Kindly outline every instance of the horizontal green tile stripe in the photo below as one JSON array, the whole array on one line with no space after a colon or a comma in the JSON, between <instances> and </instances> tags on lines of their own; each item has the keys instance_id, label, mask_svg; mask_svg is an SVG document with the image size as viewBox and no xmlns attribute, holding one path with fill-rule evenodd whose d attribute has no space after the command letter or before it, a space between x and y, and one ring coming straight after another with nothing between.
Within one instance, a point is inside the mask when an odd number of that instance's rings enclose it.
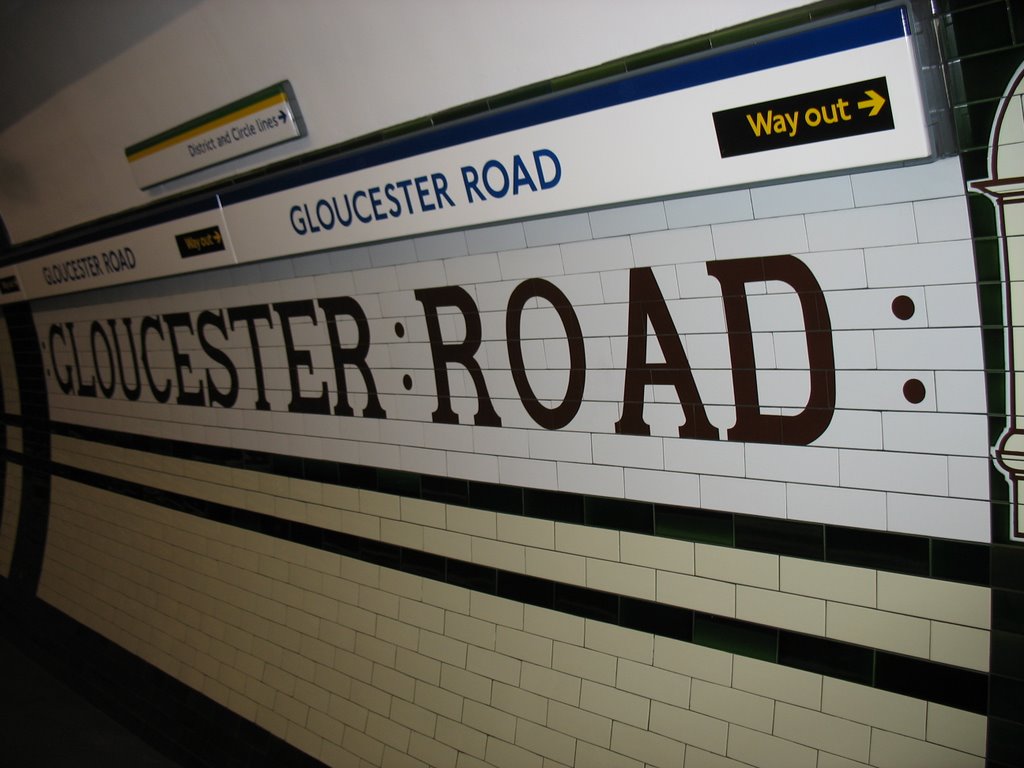
<instances>
[{"instance_id":1,"label":"horizontal green tile stripe","mask_svg":"<svg viewBox=\"0 0 1024 768\"><path fill-rule=\"evenodd\" d=\"M221 524L236 527L487 594L724 651L807 670L981 714L987 712L988 675L927 660L916 659L850 643L816 637L768 626L517 573L305 524L139 484L60 464L53 464L53 475Z\"/></svg>"},{"instance_id":2,"label":"horizontal green tile stripe","mask_svg":"<svg viewBox=\"0 0 1024 768\"><path fill-rule=\"evenodd\" d=\"M783 520L717 511L481 482L358 465L191 443L55 422L51 426L57 434L180 458L290 477L506 513L768 553L987 586L989 582L989 549L987 545L839 526Z\"/></svg>"}]
</instances>

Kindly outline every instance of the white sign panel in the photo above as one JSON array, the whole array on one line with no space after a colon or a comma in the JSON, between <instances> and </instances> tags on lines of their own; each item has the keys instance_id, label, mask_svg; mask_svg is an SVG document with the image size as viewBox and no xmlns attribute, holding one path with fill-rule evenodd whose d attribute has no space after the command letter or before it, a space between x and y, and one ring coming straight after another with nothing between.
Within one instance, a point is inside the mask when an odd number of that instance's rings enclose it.
<instances>
[{"instance_id":1,"label":"white sign panel","mask_svg":"<svg viewBox=\"0 0 1024 768\"><path fill-rule=\"evenodd\" d=\"M470 123L412 139L394 152L408 155L368 167L364 157L347 164L344 158L322 171L322 179L247 199L244 191L224 195L225 216L243 261L336 248L354 244L642 199L926 157L932 152L919 83L918 68L904 10L898 8L802 32L783 38L560 95L506 114L485 115Z\"/></svg>"},{"instance_id":2,"label":"white sign panel","mask_svg":"<svg viewBox=\"0 0 1024 768\"><path fill-rule=\"evenodd\" d=\"M255 151L300 137L304 134L304 127L299 117L296 103L287 83L280 83L127 148L125 153L137 183L143 189Z\"/></svg>"},{"instance_id":3,"label":"white sign panel","mask_svg":"<svg viewBox=\"0 0 1024 768\"><path fill-rule=\"evenodd\" d=\"M220 208L210 210L144 228L111 236L19 264L22 291L31 299L105 287L229 265L236 261Z\"/></svg>"}]
</instances>

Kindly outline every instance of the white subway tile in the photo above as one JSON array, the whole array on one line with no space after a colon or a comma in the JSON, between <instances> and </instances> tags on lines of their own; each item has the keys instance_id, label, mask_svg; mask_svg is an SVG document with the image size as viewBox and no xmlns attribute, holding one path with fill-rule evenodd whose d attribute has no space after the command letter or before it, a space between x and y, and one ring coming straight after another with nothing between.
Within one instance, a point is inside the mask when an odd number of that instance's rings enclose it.
<instances>
[{"instance_id":1,"label":"white subway tile","mask_svg":"<svg viewBox=\"0 0 1024 768\"><path fill-rule=\"evenodd\" d=\"M929 197L963 195L962 175L956 158L948 158L934 162L854 174L851 177L857 206L875 205L907 201Z\"/></svg>"},{"instance_id":2,"label":"white subway tile","mask_svg":"<svg viewBox=\"0 0 1024 768\"><path fill-rule=\"evenodd\" d=\"M955 197L938 198L930 200L917 200L912 203L920 242L934 242L969 239L971 234L966 197L961 194Z\"/></svg>"},{"instance_id":3,"label":"white subway tile","mask_svg":"<svg viewBox=\"0 0 1024 768\"><path fill-rule=\"evenodd\" d=\"M750 190L733 191L701 195L666 201L665 206L669 227L674 229L704 224L745 220L753 217Z\"/></svg>"},{"instance_id":4,"label":"white subway tile","mask_svg":"<svg viewBox=\"0 0 1024 768\"><path fill-rule=\"evenodd\" d=\"M987 543L991 536L991 525L989 504L985 501L950 499L895 493L890 493L887 500L889 529L893 531Z\"/></svg>"},{"instance_id":5,"label":"white subway tile","mask_svg":"<svg viewBox=\"0 0 1024 768\"><path fill-rule=\"evenodd\" d=\"M583 679L580 694L579 708L644 729L648 728L651 703L649 699Z\"/></svg>"},{"instance_id":6,"label":"white subway tile","mask_svg":"<svg viewBox=\"0 0 1024 768\"><path fill-rule=\"evenodd\" d=\"M850 178L846 176L835 176L825 178L759 187L750 190L755 217L762 218L848 208L853 207L853 194Z\"/></svg>"},{"instance_id":7,"label":"white subway tile","mask_svg":"<svg viewBox=\"0 0 1024 768\"><path fill-rule=\"evenodd\" d=\"M554 668L575 677L591 680L610 685L615 685L617 662L617 657L611 654L561 642L555 642L553 650L553 657L552 664Z\"/></svg>"},{"instance_id":8,"label":"white subway tile","mask_svg":"<svg viewBox=\"0 0 1024 768\"><path fill-rule=\"evenodd\" d=\"M732 725L729 729L727 756L765 768L815 768L817 761L817 750L737 725Z\"/></svg>"},{"instance_id":9,"label":"white subway tile","mask_svg":"<svg viewBox=\"0 0 1024 768\"><path fill-rule=\"evenodd\" d=\"M726 685L732 685L733 655L722 651L655 635L654 666L683 674L695 678Z\"/></svg>"},{"instance_id":10,"label":"white subway tile","mask_svg":"<svg viewBox=\"0 0 1024 768\"><path fill-rule=\"evenodd\" d=\"M619 722L613 722L611 745L613 750L641 759L649 766L658 766L658 768L676 768L681 765L685 754L685 745L677 740Z\"/></svg>"},{"instance_id":11,"label":"white subway tile","mask_svg":"<svg viewBox=\"0 0 1024 768\"><path fill-rule=\"evenodd\" d=\"M930 624L927 620L855 606L828 602L826 614L826 633L828 637L867 646L923 658L928 658L930 642Z\"/></svg>"},{"instance_id":12,"label":"white subway tile","mask_svg":"<svg viewBox=\"0 0 1024 768\"><path fill-rule=\"evenodd\" d=\"M927 716L927 741L982 757L986 755L987 721L985 716L929 702Z\"/></svg>"},{"instance_id":13,"label":"white subway tile","mask_svg":"<svg viewBox=\"0 0 1024 768\"><path fill-rule=\"evenodd\" d=\"M587 575L587 586L594 589L651 600L656 596L656 573L653 569L592 558L588 558L586 567Z\"/></svg>"},{"instance_id":14,"label":"white subway tile","mask_svg":"<svg viewBox=\"0 0 1024 768\"><path fill-rule=\"evenodd\" d=\"M983 672L989 671L990 653L989 633L983 630L940 622L932 622L932 641L930 658L934 661L973 669Z\"/></svg>"},{"instance_id":15,"label":"white subway tile","mask_svg":"<svg viewBox=\"0 0 1024 768\"><path fill-rule=\"evenodd\" d=\"M547 721L548 727L583 741L606 748L610 747L612 723L611 719L556 701L552 701L548 704Z\"/></svg>"},{"instance_id":16,"label":"white subway tile","mask_svg":"<svg viewBox=\"0 0 1024 768\"><path fill-rule=\"evenodd\" d=\"M809 214L805 216L808 248L800 249L816 251L858 247L865 248L913 243L918 241L912 204L905 203Z\"/></svg>"},{"instance_id":17,"label":"white subway tile","mask_svg":"<svg viewBox=\"0 0 1024 768\"><path fill-rule=\"evenodd\" d=\"M811 709L820 709L822 698L822 675L744 656L736 655L733 662L733 684L736 689L758 694L763 697L787 702Z\"/></svg>"},{"instance_id":18,"label":"white subway tile","mask_svg":"<svg viewBox=\"0 0 1024 768\"><path fill-rule=\"evenodd\" d=\"M805 216L784 216L775 218L717 224L712 225L712 231L717 259L744 258L775 255L782 253L802 253L808 251L808 230L805 225ZM826 245L814 248L814 250L837 249ZM844 243L841 247L850 247L850 243Z\"/></svg>"},{"instance_id":19,"label":"white subway tile","mask_svg":"<svg viewBox=\"0 0 1024 768\"><path fill-rule=\"evenodd\" d=\"M989 628L991 615L990 591L983 587L888 572L878 572L878 605L880 609L985 629Z\"/></svg>"},{"instance_id":20,"label":"white subway tile","mask_svg":"<svg viewBox=\"0 0 1024 768\"><path fill-rule=\"evenodd\" d=\"M870 764L879 768L905 768L918 765L930 768L981 768L985 762L983 758L972 756L962 752L879 729L873 729L871 740Z\"/></svg>"},{"instance_id":21,"label":"white subway tile","mask_svg":"<svg viewBox=\"0 0 1024 768\"><path fill-rule=\"evenodd\" d=\"M703 272L703 262L715 259L710 227L704 226L636 234L631 236L635 265L639 267L698 262Z\"/></svg>"},{"instance_id":22,"label":"white subway tile","mask_svg":"<svg viewBox=\"0 0 1024 768\"><path fill-rule=\"evenodd\" d=\"M926 709L928 705L925 701L871 687L827 677L823 681L821 708L823 712L848 720L897 732L913 738L923 739L925 734Z\"/></svg>"},{"instance_id":23,"label":"white subway tile","mask_svg":"<svg viewBox=\"0 0 1024 768\"><path fill-rule=\"evenodd\" d=\"M695 545L695 574L700 577L778 590L779 586L779 556L745 550L699 543Z\"/></svg>"},{"instance_id":24,"label":"white subway tile","mask_svg":"<svg viewBox=\"0 0 1024 768\"><path fill-rule=\"evenodd\" d=\"M650 731L681 740L687 744L725 755L730 727L729 723L685 708L680 708L654 700L651 704L650 721Z\"/></svg>"},{"instance_id":25,"label":"white subway tile","mask_svg":"<svg viewBox=\"0 0 1024 768\"><path fill-rule=\"evenodd\" d=\"M780 557L780 587L782 591L825 599L831 601L861 605L868 607L876 607L876 576L878 572L872 569L849 566L788 557Z\"/></svg>"},{"instance_id":26,"label":"white subway tile","mask_svg":"<svg viewBox=\"0 0 1024 768\"><path fill-rule=\"evenodd\" d=\"M657 601L725 616L736 616L736 586L730 583L663 571L657 573Z\"/></svg>"},{"instance_id":27,"label":"white subway tile","mask_svg":"<svg viewBox=\"0 0 1024 768\"><path fill-rule=\"evenodd\" d=\"M733 688L695 679L692 684L690 709L726 721L769 733L771 732L775 709L775 702L771 699Z\"/></svg>"}]
</instances>

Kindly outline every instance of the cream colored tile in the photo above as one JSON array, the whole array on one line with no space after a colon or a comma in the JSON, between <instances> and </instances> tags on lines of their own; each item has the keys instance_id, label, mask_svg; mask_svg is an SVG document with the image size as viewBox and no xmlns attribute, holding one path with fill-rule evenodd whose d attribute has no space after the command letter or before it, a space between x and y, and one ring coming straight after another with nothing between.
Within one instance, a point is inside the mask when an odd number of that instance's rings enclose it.
<instances>
[{"instance_id":1,"label":"cream colored tile","mask_svg":"<svg viewBox=\"0 0 1024 768\"><path fill-rule=\"evenodd\" d=\"M649 568L619 563L587 557L587 586L594 589L650 600L655 599L656 589L656 571Z\"/></svg>"},{"instance_id":2,"label":"cream colored tile","mask_svg":"<svg viewBox=\"0 0 1024 768\"><path fill-rule=\"evenodd\" d=\"M825 635L825 601L820 599L743 586L738 586L736 593L736 617L761 624L783 628L814 635Z\"/></svg>"},{"instance_id":3,"label":"cream colored tile","mask_svg":"<svg viewBox=\"0 0 1024 768\"><path fill-rule=\"evenodd\" d=\"M649 729L655 732L715 753L725 754L730 731L730 725L725 721L687 709L655 701L651 703Z\"/></svg>"},{"instance_id":4,"label":"cream colored tile","mask_svg":"<svg viewBox=\"0 0 1024 768\"><path fill-rule=\"evenodd\" d=\"M555 539L556 549L562 552L596 558L617 561L619 560L619 532L615 531L565 523L555 522Z\"/></svg>"},{"instance_id":5,"label":"cream colored tile","mask_svg":"<svg viewBox=\"0 0 1024 768\"><path fill-rule=\"evenodd\" d=\"M909 738L901 735L878 729L872 731L870 764L879 768L983 768L986 761L982 758L934 744Z\"/></svg>"},{"instance_id":6,"label":"cream colored tile","mask_svg":"<svg viewBox=\"0 0 1024 768\"><path fill-rule=\"evenodd\" d=\"M932 626L931 656L932 660L985 672L989 670L990 635L988 631L959 625L933 621Z\"/></svg>"},{"instance_id":7,"label":"cream colored tile","mask_svg":"<svg viewBox=\"0 0 1024 768\"><path fill-rule=\"evenodd\" d=\"M695 545L691 542L626 532L620 532L620 556L622 562L673 572L688 574L694 574Z\"/></svg>"},{"instance_id":8,"label":"cream colored tile","mask_svg":"<svg viewBox=\"0 0 1024 768\"><path fill-rule=\"evenodd\" d=\"M722 720L769 733L772 731L775 708L775 701L758 695L700 680L694 680L691 686L690 709Z\"/></svg>"},{"instance_id":9,"label":"cream colored tile","mask_svg":"<svg viewBox=\"0 0 1024 768\"><path fill-rule=\"evenodd\" d=\"M919 739L924 739L927 705L924 701L878 689L832 678L826 677L823 684L821 711L863 724L872 725Z\"/></svg>"},{"instance_id":10,"label":"cream colored tile","mask_svg":"<svg viewBox=\"0 0 1024 768\"><path fill-rule=\"evenodd\" d=\"M983 587L893 573L878 572L878 608L886 610L984 629L990 628L991 611L990 589Z\"/></svg>"},{"instance_id":11,"label":"cream colored tile","mask_svg":"<svg viewBox=\"0 0 1024 768\"><path fill-rule=\"evenodd\" d=\"M702 679L724 685L731 685L732 679L733 655L726 652L660 636L654 636L654 666L673 671L698 679Z\"/></svg>"},{"instance_id":12,"label":"cream colored tile","mask_svg":"<svg viewBox=\"0 0 1024 768\"><path fill-rule=\"evenodd\" d=\"M740 549L698 543L695 547L695 574L702 577L776 590L779 588L779 556Z\"/></svg>"},{"instance_id":13,"label":"cream colored tile","mask_svg":"<svg viewBox=\"0 0 1024 768\"><path fill-rule=\"evenodd\" d=\"M763 768L816 768L817 751L809 747L736 725L729 727L727 756Z\"/></svg>"},{"instance_id":14,"label":"cream colored tile","mask_svg":"<svg viewBox=\"0 0 1024 768\"><path fill-rule=\"evenodd\" d=\"M690 706L691 677L644 664L634 662L627 659L618 659L615 684L617 688L644 696L653 700L661 701L685 708Z\"/></svg>"},{"instance_id":15,"label":"cream colored tile","mask_svg":"<svg viewBox=\"0 0 1024 768\"><path fill-rule=\"evenodd\" d=\"M876 602L876 570L781 556L780 561L780 587L782 591L835 601L874 607Z\"/></svg>"},{"instance_id":16,"label":"cream colored tile","mask_svg":"<svg viewBox=\"0 0 1024 768\"><path fill-rule=\"evenodd\" d=\"M734 584L664 571L657 571L657 601L725 616L734 617L736 609L736 588Z\"/></svg>"},{"instance_id":17,"label":"cream colored tile","mask_svg":"<svg viewBox=\"0 0 1024 768\"><path fill-rule=\"evenodd\" d=\"M822 698L822 675L743 656L735 655L733 662L733 679L732 683L735 688L811 709L820 709Z\"/></svg>"},{"instance_id":18,"label":"cream colored tile","mask_svg":"<svg viewBox=\"0 0 1024 768\"><path fill-rule=\"evenodd\" d=\"M864 762L868 760L871 741L871 730L868 726L833 716L779 702L776 708L774 728L774 735L802 744Z\"/></svg>"},{"instance_id":19,"label":"cream colored tile","mask_svg":"<svg viewBox=\"0 0 1024 768\"><path fill-rule=\"evenodd\" d=\"M987 720L985 716L956 709L933 703L928 703L927 740L934 743L980 756L986 756Z\"/></svg>"},{"instance_id":20,"label":"cream colored tile","mask_svg":"<svg viewBox=\"0 0 1024 768\"><path fill-rule=\"evenodd\" d=\"M826 633L828 637L923 658L928 658L930 642L930 622L923 619L854 606L829 602L826 611Z\"/></svg>"}]
</instances>

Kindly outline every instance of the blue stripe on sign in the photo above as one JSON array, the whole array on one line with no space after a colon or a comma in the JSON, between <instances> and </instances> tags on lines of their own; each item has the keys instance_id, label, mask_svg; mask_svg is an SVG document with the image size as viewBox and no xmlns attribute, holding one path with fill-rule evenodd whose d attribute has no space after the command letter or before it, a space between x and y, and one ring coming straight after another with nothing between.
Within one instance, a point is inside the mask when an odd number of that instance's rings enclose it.
<instances>
[{"instance_id":1,"label":"blue stripe on sign","mask_svg":"<svg viewBox=\"0 0 1024 768\"><path fill-rule=\"evenodd\" d=\"M751 43L661 67L619 77L470 118L464 121L427 130L310 164L227 189L221 195L222 204L229 205L433 151L569 117L784 65L909 36L909 21L905 7L895 7L886 10Z\"/></svg>"}]
</instances>

